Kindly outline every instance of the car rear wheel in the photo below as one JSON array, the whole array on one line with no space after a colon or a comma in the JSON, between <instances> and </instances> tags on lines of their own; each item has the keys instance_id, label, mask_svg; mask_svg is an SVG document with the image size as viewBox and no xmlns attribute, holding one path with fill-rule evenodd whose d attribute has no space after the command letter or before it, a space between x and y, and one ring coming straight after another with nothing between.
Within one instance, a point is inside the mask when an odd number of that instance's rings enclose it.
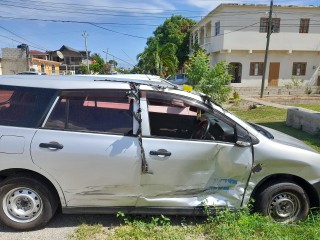
<instances>
[{"instance_id":1,"label":"car rear wheel","mask_svg":"<svg viewBox=\"0 0 320 240\"><path fill-rule=\"evenodd\" d=\"M9 178L0 183L0 220L6 225L12 228L20 230L29 230L44 227L54 214L57 208L57 201L54 195L47 186L38 180L31 178L32 177L16 176L18 177Z\"/></svg>"},{"instance_id":2,"label":"car rear wheel","mask_svg":"<svg viewBox=\"0 0 320 240\"><path fill-rule=\"evenodd\" d=\"M255 204L256 210L264 215L269 216L273 220L277 222L286 223L295 222L303 220L307 217L309 210L309 202L308 197L304 190L299 186L293 183L289 182L283 182L270 185L261 192L257 196Z\"/></svg>"}]
</instances>

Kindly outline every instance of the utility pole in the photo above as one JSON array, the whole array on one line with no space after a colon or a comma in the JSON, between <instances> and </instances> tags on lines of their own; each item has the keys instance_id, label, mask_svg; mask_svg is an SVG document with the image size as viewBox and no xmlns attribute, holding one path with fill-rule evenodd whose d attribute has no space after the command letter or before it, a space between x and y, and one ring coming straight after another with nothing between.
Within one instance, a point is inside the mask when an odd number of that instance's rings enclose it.
<instances>
[{"instance_id":1,"label":"utility pole","mask_svg":"<svg viewBox=\"0 0 320 240\"><path fill-rule=\"evenodd\" d=\"M108 53L108 47L107 50L102 52L106 53L106 63L107 65Z\"/></svg>"},{"instance_id":2,"label":"utility pole","mask_svg":"<svg viewBox=\"0 0 320 240\"><path fill-rule=\"evenodd\" d=\"M88 35L86 31L83 31L85 32L81 35L84 37L85 41L86 56L87 60L87 69L88 75L90 73L89 66L89 59L87 45L87 39Z\"/></svg>"},{"instance_id":3,"label":"utility pole","mask_svg":"<svg viewBox=\"0 0 320 240\"><path fill-rule=\"evenodd\" d=\"M272 31L272 18L273 4L273 0L271 0L270 5L269 17L268 21L267 34L267 39L265 55L263 71L262 82L261 87L261 91L260 98L263 98L265 82L265 78L267 65L268 55L269 48L270 38Z\"/></svg>"}]
</instances>

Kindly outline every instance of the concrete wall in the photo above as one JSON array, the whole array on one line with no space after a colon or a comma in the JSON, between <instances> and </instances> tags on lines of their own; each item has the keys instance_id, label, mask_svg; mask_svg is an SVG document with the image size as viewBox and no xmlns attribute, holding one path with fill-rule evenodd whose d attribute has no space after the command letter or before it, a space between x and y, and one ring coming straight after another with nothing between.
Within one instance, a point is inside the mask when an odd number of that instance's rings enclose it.
<instances>
[{"instance_id":1,"label":"concrete wall","mask_svg":"<svg viewBox=\"0 0 320 240\"><path fill-rule=\"evenodd\" d=\"M294 78L299 79L303 82L303 85L307 85L308 81L312 78L312 76L318 72L318 67L320 63L320 53L316 52L295 52L297 51L291 53L275 51L270 51L268 59L268 62L280 62L279 81L278 86L284 86L288 84L292 83L292 70L294 62L307 62L306 75L302 76L294 76ZM240 62L242 65L242 79L241 83L234 83L231 85L238 86L238 85L245 86L250 86L255 87L261 85L262 76L250 76L250 62L264 62L264 53L260 52L255 52L249 53L245 51L232 51L228 53L211 54L211 64L214 65L217 61L224 60L228 62ZM268 63L266 71L266 87L268 82L269 65Z\"/></svg>"},{"instance_id":2,"label":"concrete wall","mask_svg":"<svg viewBox=\"0 0 320 240\"><path fill-rule=\"evenodd\" d=\"M16 48L2 48L2 74L5 75L10 75L15 74L19 72L28 71L28 60L26 57L26 51L22 49Z\"/></svg>"}]
</instances>

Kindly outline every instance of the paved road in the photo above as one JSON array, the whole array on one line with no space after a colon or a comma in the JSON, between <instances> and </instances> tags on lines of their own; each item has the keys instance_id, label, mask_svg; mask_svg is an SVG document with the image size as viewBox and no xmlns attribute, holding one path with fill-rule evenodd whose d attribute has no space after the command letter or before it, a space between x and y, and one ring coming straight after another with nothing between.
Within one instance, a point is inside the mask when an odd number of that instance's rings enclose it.
<instances>
[{"instance_id":1,"label":"paved road","mask_svg":"<svg viewBox=\"0 0 320 240\"><path fill-rule=\"evenodd\" d=\"M58 212L55 216L44 229L34 231L26 232L17 232L2 225L0 225L0 240L64 240L69 238L69 237L81 223L86 223L90 224L99 223L106 227L118 225L119 223L119 219L117 219L115 215L64 215Z\"/></svg>"}]
</instances>

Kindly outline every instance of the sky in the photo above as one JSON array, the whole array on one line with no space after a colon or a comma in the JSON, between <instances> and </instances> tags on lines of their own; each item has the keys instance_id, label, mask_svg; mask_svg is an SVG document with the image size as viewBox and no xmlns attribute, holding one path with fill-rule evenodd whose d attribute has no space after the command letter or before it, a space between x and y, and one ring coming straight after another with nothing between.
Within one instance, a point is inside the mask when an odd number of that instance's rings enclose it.
<instances>
[{"instance_id":1,"label":"sky","mask_svg":"<svg viewBox=\"0 0 320 240\"><path fill-rule=\"evenodd\" d=\"M88 34L87 43L88 49L91 53L98 53L103 58L108 60L115 59L120 67L131 68L137 62L136 56L144 50L148 36L153 36L153 31L167 19L174 15L181 15L198 21L206 15L221 3L258 4L264 4L269 5L271 1L259 0L252 1L214 0L129 0L27 0L0 0L0 48L13 48L22 43L28 44L30 49L39 51L58 50L64 45L79 50L85 50L85 44L84 31ZM274 5L320 5L320 1L308 0L274 0Z\"/></svg>"}]
</instances>

